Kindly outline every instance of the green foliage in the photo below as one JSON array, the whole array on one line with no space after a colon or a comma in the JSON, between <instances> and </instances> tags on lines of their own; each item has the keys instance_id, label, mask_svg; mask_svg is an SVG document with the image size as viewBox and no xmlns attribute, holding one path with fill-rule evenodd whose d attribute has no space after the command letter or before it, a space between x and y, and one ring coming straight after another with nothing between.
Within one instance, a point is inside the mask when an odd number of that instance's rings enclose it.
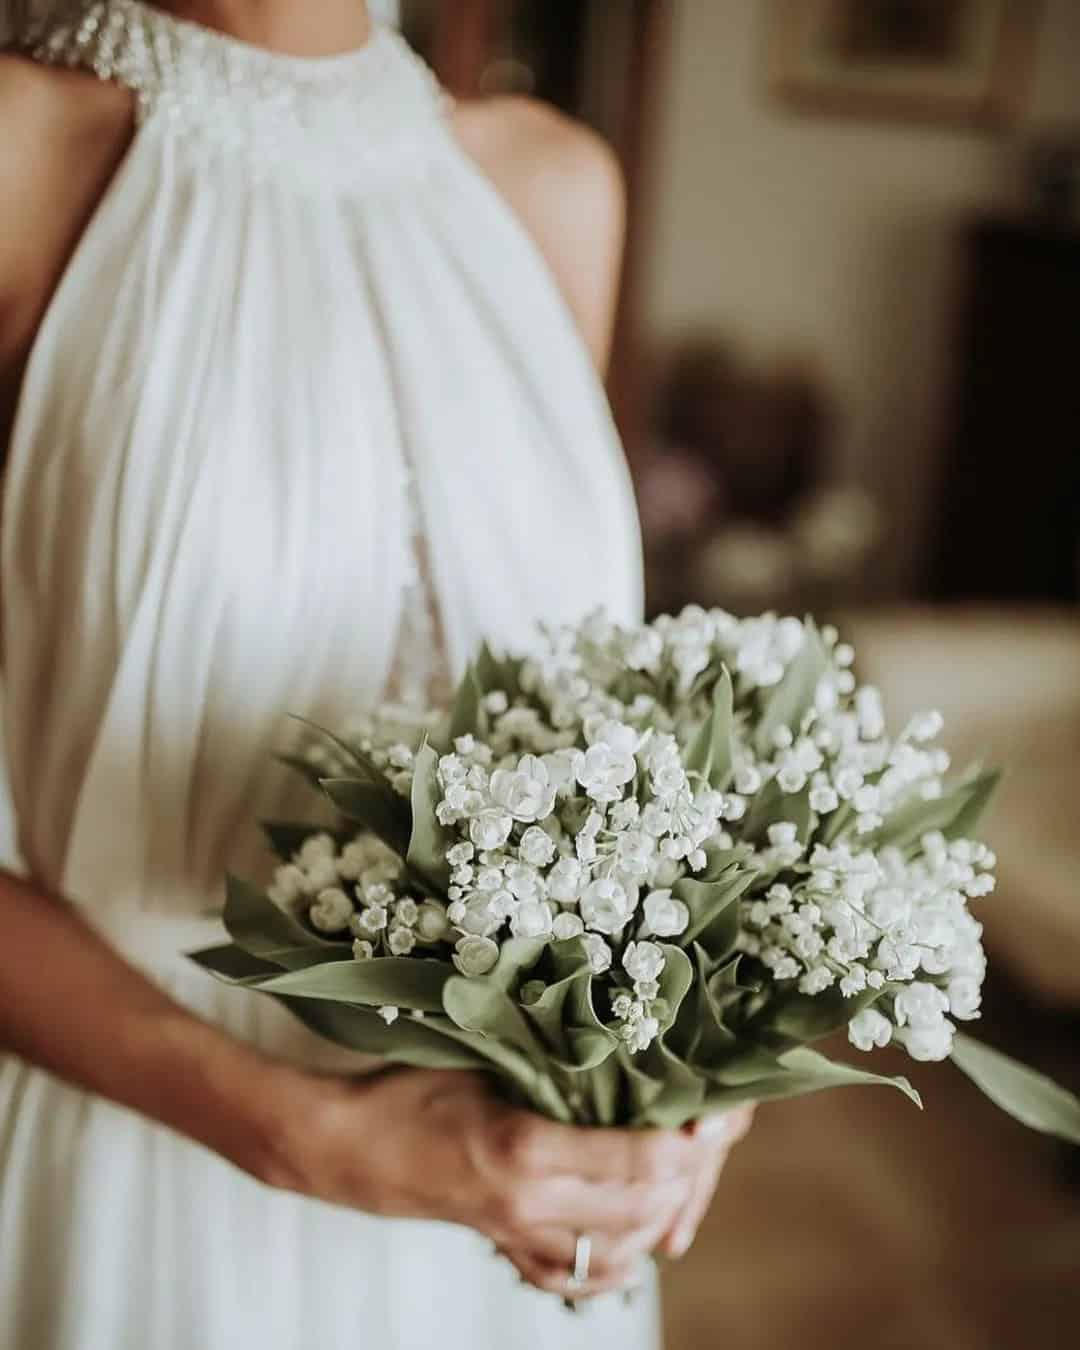
<instances>
[{"instance_id":1,"label":"green foliage","mask_svg":"<svg viewBox=\"0 0 1080 1350\"><path fill-rule=\"evenodd\" d=\"M411 828L405 859L414 874L425 881L435 894L444 895L450 879L450 867L446 860L446 852L450 842L449 831L438 821L436 810L441 796L437 776L438 753L425 742L416 754L411 796Z\"/></svg>"},{"instance_id":2,"label":"green foliage","mask_svg":"<svg viewBox=\"0 0 1080 1350\"><path fill-rule=\"evenodd\" d=\"M280 909L259 889L231 875L227 880L226 901L223 918L226 929L236 946L246 953L284 969L300 969L327 961L339 960L343 949L342 944L322 939Z\"/></svg>"},{"instance_id":3,"label":"green foliage","mask_svg":"<svg viewBox=\"0 0 1080 1350\"><path fill-rule=\"evenodd\" d=\"M453 969L448 963L427 959L401 959L390 957L378 957L370 960L340 960L265 978L257 985L263 992L376 1007L389 1006L422 1011L443 1012L443 991L448 980L454 977Z\"/></svg>"},{"instance_id":4,"label":"green foliage","mask_svg":"<svg viewBox=\"0 0 1080 1350\"><path fill-rule=\"evenodd\" d=\"M814 698L821 679L829 667L829 655L812 620L806 622L806 635L802 646L786 670L783 678L775 688L763 695L762 711L754 733L754 744L759 755L765 756L773 754L775 733L782 727L788 727L797 735L806 714L814 705Z\"/></svg>"},{"instance_id":5,"label":"green foliage","mask_svg":"<svg viewBox=\"0 0 1080 1350\"><path fill-rule=\"evenodd\" d=\"M367 828L403 859L408 855L413 824L410 804L396 792L385 779L375 782L365 778L333 778L321 780L321 787L337 810L348 819Z\"/></svg>"},{"instance_id":6,"label":"green foliage","mask_svg":"<svg viewBox=\"0 0 1080 1350\"><path fill-rule=\"evenodd\" d=\"M951 1061L968 1076L991 1101L1026 1126L1080 1146L1080 1099L1045 1076L1015 1061L1001 1052L962 1034L954 1036Z\"/></svg>"},{"instance_id":7,"label":"green foliage","mask_svg":"<svg viewBox=\"0 0 1080 1350\"><path fill-rule=\"evenodd\" d=\"M733 765L732 729L733 725L733 688L729 673L724 668L713 689L711 711L691 741L684 757L684 765L688 773L699 775L714 788L719 789L726 787L731 776Z\"/></svg>"}]
</instances>

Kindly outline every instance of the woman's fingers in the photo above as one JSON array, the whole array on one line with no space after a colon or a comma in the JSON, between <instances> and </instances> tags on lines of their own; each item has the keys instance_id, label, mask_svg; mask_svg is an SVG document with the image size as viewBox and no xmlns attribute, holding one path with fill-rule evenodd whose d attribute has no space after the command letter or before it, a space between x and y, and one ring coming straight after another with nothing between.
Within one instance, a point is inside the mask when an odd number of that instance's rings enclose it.
<instances>
[{"instance_id":1,"label":"woman's fingers","mask_svg":"<svg viewBox=\"0 0 1080 1350\"><path fill-rule=\"evenodd\" d=\"M660 1249L663 1254L676 1258L681 1257L690 1248L711 1201L721 1171L727 1156L726 1152L716 1151L700 1172L687 1203L663 1238Z\"/></svg>"},{"instance_id":2,"label":"woman's fingers","mask_svg":"<svg viewBox=\"0 0 1080 1350\"><path fill-rule=\"evenodd\" d=\"M539 1227L524 1234L521 1241L510 1239L505 1245L530 1251L538 1259L566 1271L572 1268L576 1257L578 1237L587 1233L591 1243L590 1268L601 1279L625 1269L653 1251L678 1219L671 1209L656 1214L650 1223L637 1229L614 1235L602 1232L595 1223L588 1222L574 1229L559 1227ZM685 1211L685 1204L678 1209L679 1214Z\"/></svg>"},{"instance_id":3,"label":"woman's fingers","mask_svg":"<svg viewBox=\"0 0 1080 1350\"><path fill-rule=\"evenodd\" d=\"M709 1207L717 1182L733 1146L746 1135L753 1121L754 1107L749 1105L724 1114L706 1117L688 1126L686 1132L706 1150L686 1203L680 1210L665 1236L660 1249L664 1254L677 1258L684 1255L691 1245Z\"/></svg>"},{"instance_id":4,"label":"woman's fingers","mask_svg":"<svg viewBox=\"0 0 1080 1350\"><path fill-rule=\"evenodd\" d=\"M589 1279L578 1285L571 1278L570 1264L548 1262L526 1249L500 1248L500 1253L514 1265L523 1279L540 1290L575 1300L585 1299L609 1292L633 1288L642 1280L643 1258L631 1259L619 1265L610 1264L600 1268L591 1262Z\"/></svg>"},{"instance_id":5,"label":"woman's fingers","mask_svg":"<svg viewBox=\"0 0 1080 1350\"><path fill-rule=\"evenodd\" d=\"M617 1238L642 1230L664 1229L689 1200L695 1175L691 1173L659 1186L592 1184L571 1178L557 1178L544 1185L538 1197L539 1203L533 1217L538 1224L578 1232L587 1232Z\"/></svg>"},{"instance_id":6,"label":"woman's fingers","mask_svg":"<svg viewBox=\"0 0 1080 1350\"><path fill-rule=\"evenodd\" d=\"M694 1140L684 1132L671 1130L633 1130L575 1127L548 1121L530 1112L514 1110L508 1112L501 1123L499 1147L505 1162L516 1171L552 1176L572 1176L599 1183L656 1185L690 1173L696 1168L698 1151Z\"/></svg>"}]
</instances>

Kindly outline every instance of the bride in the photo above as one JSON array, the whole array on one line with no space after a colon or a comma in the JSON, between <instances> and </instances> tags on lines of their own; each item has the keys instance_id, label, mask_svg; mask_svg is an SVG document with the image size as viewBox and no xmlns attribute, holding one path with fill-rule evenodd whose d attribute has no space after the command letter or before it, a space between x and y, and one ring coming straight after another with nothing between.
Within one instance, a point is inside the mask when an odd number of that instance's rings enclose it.
<instances>
[{"instance_id":1,"label":"bride","mask_svg":"<svg viewBox=\"0 0 1080 1350\"><path fill-rule=\"evenodd\" d=\"M574 1130L509 1108L473 1076L409 1070L365 1075L270 1002L217 986L180 954L214 940L223 873L260 867L254 818L288 811L289 776L267 767L294 708L331 725L359 705L436 696L482 634L521 647L539 618L570 619L599 604L630 620L641 606L638 540L630 487L596 373L607 352L620 233L619 185L608 154L580 129L524 101L448 106L423 65L356 0L58 0L8 5L10 49L0 56L0 435L6 447L0 572L7 759L25 876L0 879L0 1347L4 1350L260 1350L653 1346L657 1334L651 1288L632 1301L602 1296L636 1280L644 1253L687 1248L744 1116L714 1134ZM571 1318L552 1293L590 1298L586 1316ZM570 1274L592 1246L584 1282Z\"/></svg>"}]
</instances>

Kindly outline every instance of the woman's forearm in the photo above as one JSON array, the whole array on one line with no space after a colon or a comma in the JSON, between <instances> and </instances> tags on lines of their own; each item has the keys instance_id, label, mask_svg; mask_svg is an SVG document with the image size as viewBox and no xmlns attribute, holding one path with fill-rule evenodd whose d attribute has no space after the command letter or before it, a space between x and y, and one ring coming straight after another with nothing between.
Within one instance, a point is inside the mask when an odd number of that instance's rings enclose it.
<instances>
[{"instance_id":1,"label":"woman's forearm","mask_svg":"<svg viewBox=\"0 0 1080 1350\"><path fill-rule=\"evenodd\" d=\"M78 1086L140 1112L199 1141L264 1179L288 1184L280 1141L286 1126L282 1111L302 1073L265 1057L187 1012L113 951L71 908L29 883L0 872L0 1046Z\"/></svg>"}]
</instances>

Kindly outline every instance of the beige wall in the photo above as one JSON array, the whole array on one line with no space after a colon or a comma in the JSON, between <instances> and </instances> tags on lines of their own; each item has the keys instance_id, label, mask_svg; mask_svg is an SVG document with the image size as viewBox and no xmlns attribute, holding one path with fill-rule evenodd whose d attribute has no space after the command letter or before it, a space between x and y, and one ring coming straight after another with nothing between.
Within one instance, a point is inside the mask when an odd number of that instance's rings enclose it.
<instances>
[{"instance_id":1,"label":"beige wall","mask_svg":"<svg viewBox=\"0 0 1080 1350\"><path fill-rule=\"evenodd\" d=\"M921 128L791 113L769 102L761 57L768 0L673 0L674 24L653 175L653 221L644 306L650 331L660 339L689 325L715 325L764 357L790 348L815 352L841 400L843 420L836 449L840 471L876 486L901 523L886 583L910 573L927 517L950 391L949 334L955 315L957 236L964 219L1016 199L1016 146L1007 138L940 128ZM1080 123L1080 0L1047 0L1027 123L1037 126L1068 117Z\"/></svg>"}]
</instances>

